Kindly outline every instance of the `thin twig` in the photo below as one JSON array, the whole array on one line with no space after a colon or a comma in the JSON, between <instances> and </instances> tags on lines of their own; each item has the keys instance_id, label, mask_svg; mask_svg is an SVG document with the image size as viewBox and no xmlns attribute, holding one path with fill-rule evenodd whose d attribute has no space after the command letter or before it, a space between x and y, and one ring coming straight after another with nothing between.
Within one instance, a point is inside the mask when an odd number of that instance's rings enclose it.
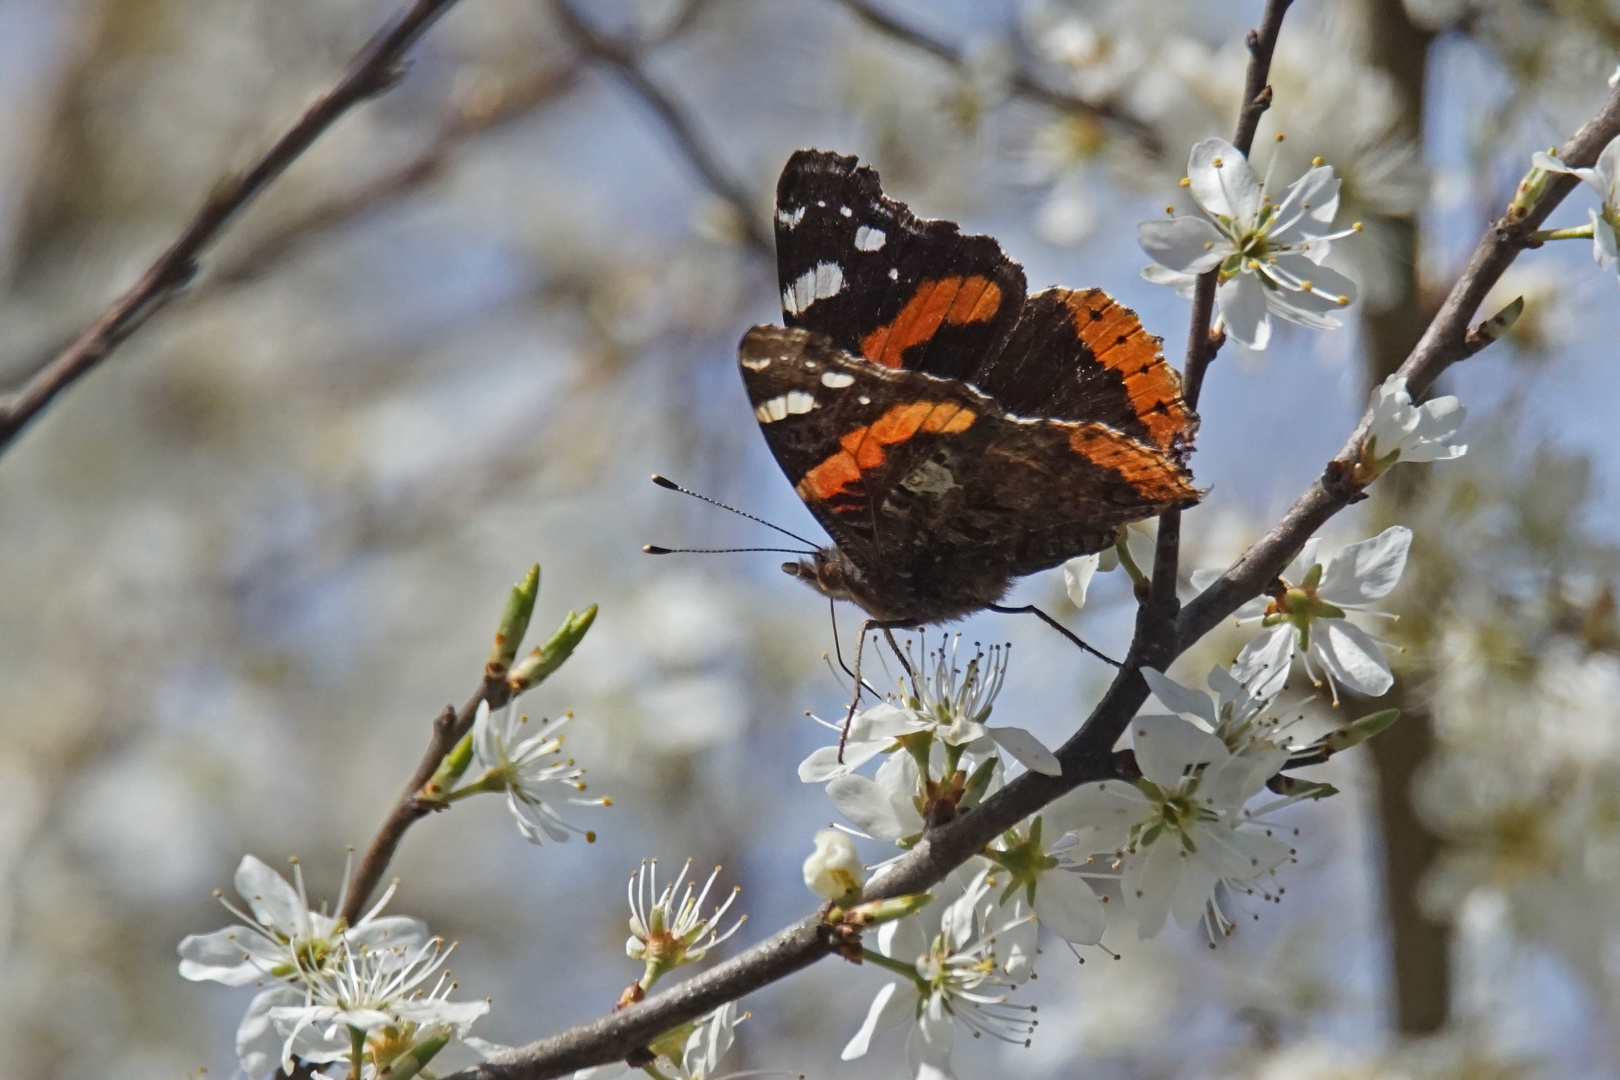
<instances>
[{"instance_id":1,"label":"thin twig","mask_svg":"<svg viewBox=\"0 0 1620 1080\"><path fill-rule=\"evenodd\" d=\"M1108 125L1129 136L1145 150L1156 154L1160 148L1160 141L1157 133L1150 124L1124 110L1118 103L1111 101L1096 102L1051 88L1022 67L1009 74L1007 88L1013 93L1059 112L1081 116ZM865 25L898 42L933 56L961 76L970 75L971 63L964 54L950 45L898 20L864 0L838 0L841 4Z\"/></svg>"},{"instance_id":2,"label":"thin twig","mask_svg":"<svg viewBox=\"0 0 1620 1080\"><path fill-rule=\"evenodd\" d=\"M213 242L228 222L316 141L341 116L360 102L391 89L404 74L403 54L458 0L414 0L402 15L363 46L335 87L318 98L247 172L218 180L204 203L179 236L123 295L18 391L0 400L0 451L4 451L21 429L62 391L93 368L166 304L196 275L200 253Z\"/></svg>"},{"instance_id":3,"label":"thin twig","mask_svg":"<svg viewBox=\"0 0 1620 1080\"><path fill-rule=\"evenodd\" d=\"M582 52L614 69L634 93L657 114L692 167L715 195L727 203L735 214L750 246L768 259L774 259L774 237L764 228L752 195L745 186L732 177L699 132L695 120L646 74L637 51L600 34L565 0L552 0L550 6L564 30Z\"/></svg>"},{"instance_id":4,"label":"thin twig","mask_svg":"<svg viewBox=\"0 0 1620 1080\"><path fill-rule=\"evenodd\" d=\"M487 674L479 688L459 710L448 705L435 720L428 747L398 801L381 826L346 886L341 916L352 926L364 911L366 903L385 873L404 835L414 823L445 804L422 797L422 790L429 782L444 759L472 726L480 703L487 700L492 710L504 706L510 698L510 688L501 676Z\"/></svg>"},{"instance_id":5,"label":"thin twig","mask_svg":"<svg viewBox=\"0 0 1620 1080\"><path fill-rule=\"evenodd\" d=\"M1080 729L1056 753L1063 772L1057 778L1029 772L1015 779L975 810L927 830L916 846L867 889L866 900L912 893L931 887L997 836L1077 785L1117 776L1112 748L1149 694L1141 668L1163 668L1175 659L1183 643L1192 644L1261 588L1321 524L1349 502L1345 492L1331 492L1319 479L1266 535L1222 579L1188 604L1167 636L1151 605L1140 607L1133 643L1123 668ZM457 1075L457 1080L544 1080L624 1058L657 1035L805 967L833 951L834 943L813 915L710 970L628 1008L533 1043ZM1448 366L1464 356L1469 317L1542 220L1574 187L1574 177L1550 184L1536 211L1516 227L1500 221L1489 230L1429 328L1400 370L1418 394ZM1604 145L1620 134L1620 93L1617 89L1600 112L1565 145L1559 157L1573 166L1591 165ZM1370 423L1370 407L1341 454L1354 452Z\"/></svg>"},{"instance_id":6,"label":"thin twig","mask_svg":"<svg viewBox=\"0 0 1620 1080\"><path fill-rule=\"evenodd\" d=\"M1249 57L1233 146L1247 157L1262 116L1272 101L1269 70L1282 23L1292 0L1267 0L1260 26L1249 31L1246 41ZM1196 410L1205 374L1224 341L1224 335L1212 330L1213 310L1217 292L1219 269L1214 268L1199 276L1195 287L1183 374L1183 393L1189 408ZM1178 610L1179 554L1181 511L1175 510L1160 516L1149 603L1163 618L1174 619Z\"/></svg>"}]
</instances>

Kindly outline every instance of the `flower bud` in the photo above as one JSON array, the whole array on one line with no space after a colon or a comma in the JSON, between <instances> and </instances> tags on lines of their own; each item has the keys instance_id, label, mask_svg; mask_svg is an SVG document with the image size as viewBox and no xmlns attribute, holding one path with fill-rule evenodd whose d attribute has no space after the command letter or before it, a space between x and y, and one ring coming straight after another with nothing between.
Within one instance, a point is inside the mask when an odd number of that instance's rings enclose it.
<instances>
[{"instance_id":1,"label":"flower bud","mask_svg":"<svg viewBox=\"0 0 1620 1080\"><path fill-rule=\"evenodd\" d=\"M598 606L594 604L581 613L570 612L558 629L544 645L538 646L513 668L506 680L514 697L531 689L543 681L566 661L581 641L594 621Z\"/></svg>"},{"instance_id":2,"label":"flower bud","mask_svg":"<svg viewBox=\"0 0 1620 1080\"><path fill-rule=\"evenodd\" d=\"M815 835L815 851L808 857L803 866L804 882L812 892L841 906L859 900L865 880L865 870L853 842L847 834L833 829L824 829Z\"/></svg>"},{"instance_id":3,"label":"flower bud","mask_svg":"<svg viewBox=\"0 0 1620 1080\"><path fill-rule=\"evenodd\" d=\"M1526 219L1535 208L1541 198L1552 175L1548 170L1538 166L1534 166L1521 180L1506 213L1507 220L1511 223L1517 223Z\"/></svg>"},{"instance_id":4,"label":"flower bud","mask_svg":"<svg viewBox=\"0 0 1620 1080\"><path fill-rule=\"evenodd\" d=\"M934 899L933 894L924 892L874 901L856 906L845 913L842 921L851 925L866 927L896 920L909 916L924 907Z\"/></svg>"},{"instance_id":5,"label":"flower bud","mask_svg":"<svg viewBox=\"0 0 1620 1080\"><path fill-rule=\"evenodd\" d=\"M1398 709L1386 709L1362 717L1324 737L1322 741L1325 747L1332 752L1339 752L1361 744L1391 726L1400 715Z\"/></svg>"},{"instance_id":6,"label":"flower bud","mask_svg":"<svg viewBox=\"0 0 1620 1080\"><path fill-rule=\"evenodd\" d=\"M511 666L527 630L539 590L540 568L535 563L522 581L513 587L496 633L488 661L488 667L493 673L502 674Z\"/></svg>"}]
</instances>

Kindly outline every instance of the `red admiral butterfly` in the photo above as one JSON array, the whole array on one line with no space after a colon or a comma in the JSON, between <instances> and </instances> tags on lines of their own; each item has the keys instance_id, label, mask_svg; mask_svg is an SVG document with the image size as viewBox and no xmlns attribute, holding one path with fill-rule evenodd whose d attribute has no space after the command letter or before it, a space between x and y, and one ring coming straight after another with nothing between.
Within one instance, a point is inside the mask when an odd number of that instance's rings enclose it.
<instances>
[{"instance_id":1,"label":"red admiral butterfly","mask_svg":"<svg viewBox=\"0 0 1620 1080\"><path fill-rule=\"evenodd\" d=\"M785 326L755 326L741 339L740 371L767 444L800 496L836 543L784 568L830 598L853 600L878 623L899 627L952 620L997 604L1015 579L1110 546L1116 526L1192 505L1200 498L1186 464L1198 418L1181 398L1179 378L1133 314L1099 290L1050 289L1027 298L1024 272L989 236L960 234L955 222L921 219L883 194L877 174L851 157L804 149L790 157L778 183L775 233Z\"/></svg>"}]
</instances>

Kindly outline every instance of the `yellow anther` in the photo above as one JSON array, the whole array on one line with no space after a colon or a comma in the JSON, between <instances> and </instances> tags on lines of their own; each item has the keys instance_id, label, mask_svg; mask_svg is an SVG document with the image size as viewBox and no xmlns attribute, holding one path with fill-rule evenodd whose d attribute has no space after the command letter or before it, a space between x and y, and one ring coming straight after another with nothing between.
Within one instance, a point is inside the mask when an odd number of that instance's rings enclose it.
<instances>
[{"instance_id":1,"label":"yellow anther","mask_svg":"<svg viewBox=\"0 0 1620 1080\"><path fill-rule=\"evenodd\" d=\"M1302 282L1301 288L1304 292L1312 292L1314 287L1312 282L1309 279Z\"/></svg>"},{"instance_id":2,"label":"yellow anther","mask_svg":"<svg viewBox=\"0 0 1620 1080\"><path fill-rule=\"evenodd\" d=\"M1170 215L1174 215L1175 210L1174 206L1167 205L1165 208L1165 212Z\"/></svg>"},{"instance_id":3,"label":"yellow anther","mask_svg":"<svg viewBox=\"0 0 1620 1080\"><path fill-rule=\"evenodd\" d=\"M1206 242L1204 245L1205 250L1211 250L1213 247L1213 242Z\"/></svg>"},{"instance_id":4,"label":"yellow anther","mask_svg":"<svg viewBox=\"0 0 1620 1080\"><path fill-rule=\"evenodd\" d=\"M1275 141L1280 143L1285 140L1285 135L1279 131L1275 136Z\"/></svg>"},{"instance_id":5,"label":"yellow anther","mask_svg":"<svg viewBox=\"0 0 1620 1080\"><path fill-rule=\"evenodd\" d=\"M1353 231L1358 232L1363 231L1363 224L1360 222L1355 222L1352 226Z\"/></svg>"},{"instance_id":6,"label":"yellow anther","mask_svg":"<svg viewBox=\"0 0 1620 1080\"><path fill-rule=\"evenodd\" d=\"M1180 186L1184 188L1190 187L1190 177L1183 177L1179 182Z\"/></svg>"},{"instance_id":7,"label":"yellow anther","mask_svg":"<svg viewBox=\"0 0 1620 1080\"><path fill-rule=\"evenodd\" d=\"M1311 163L1314 166L1320 166L1324 164L1324 159L1320 156L1314 156Z\"/></svg>"},{"instance_id":8,"label":"yellow anther","mask_svg":"<svg viewBox=\"0 0 1620 1080\"><path fill-rule=\"evenodd\" d=\"M1222 158L1216 157L1218 158L1214 158L1212 164L1218 168L1223 167L1224 164Z\"/></svg>"},{"instance_id":9,"label":"yellow anther","mask_svg":"<svg viewBox=\"0 0 1620 1080\"><path fill-rule=\"evenodd\" d=\"M1337 303L1341 306L1347 306L1350 302L1350 298L1344 294L1337 297Z\"/></svg>"}]
</instances>

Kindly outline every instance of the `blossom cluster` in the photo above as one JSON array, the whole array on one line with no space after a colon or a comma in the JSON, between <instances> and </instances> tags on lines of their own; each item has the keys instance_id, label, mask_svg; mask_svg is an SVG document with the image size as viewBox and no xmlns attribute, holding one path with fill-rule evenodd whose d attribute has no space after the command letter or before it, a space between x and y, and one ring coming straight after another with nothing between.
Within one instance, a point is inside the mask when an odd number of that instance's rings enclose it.
<instances>
[{"instance_id":1,"label":"blossom cluster","mask_svg":"<svg viewBox=\"0 0 1620 1080\"><path fill-rule=\"evenodd\" d=\"M1137 716L1128 727L1129 762L1115 778L1083 784L997 838L936 890L934 904L881 926L862 957L891 975L843 1055L862 1057L882 1030L910 1024L907 1050L911 1073L918 1079L948 1076L950 1051L959 1024L974 1035L1025 1044L1036 1028L1031 1010L1011 998L1033 971L1040 926L1072 948L1098 945L1117 918L1129 922L1140 939L1155 936L1170 922L1205 933L1212 945L1235 929L1232 908L1244 897L1277 898L1274 876L1296 853L1274 816L1292 803L1333 794L1331 786L1284 774L1363 741L1393 721L1394 712L1374 713L1304 745L1293 743L1276 709L1297 654L1310 680L1372 697L1389 690L1392 679L1381 641L1349 619L1395 588L1406 562L1412 533L1398 526L1319 561L1314 539L1250 614L1263 626L1230 669L1216 667L1207 675L1207 691L1189 688L1150 668L1141 672L1162 711ZM862 836L910 848L928 826L970 811L1002 786L1008 767L1060 776L1060 759L1026 730L989 723L997 693L1007 677L1009 653L999 646L963 653L959 636L919 655L908 646L900 692L854 715L845 741L814 751L800 766L801 780L821 783L851 827L821 833L805 868L805 883L838 910L859 904L867 874L853 841ZM1079 601L1100 560L1091 557L1066 576ZM1203 585L1219 574L1198 574ZM887 863L872 868L879 881Z\"/></svg>"}]
</instances>

